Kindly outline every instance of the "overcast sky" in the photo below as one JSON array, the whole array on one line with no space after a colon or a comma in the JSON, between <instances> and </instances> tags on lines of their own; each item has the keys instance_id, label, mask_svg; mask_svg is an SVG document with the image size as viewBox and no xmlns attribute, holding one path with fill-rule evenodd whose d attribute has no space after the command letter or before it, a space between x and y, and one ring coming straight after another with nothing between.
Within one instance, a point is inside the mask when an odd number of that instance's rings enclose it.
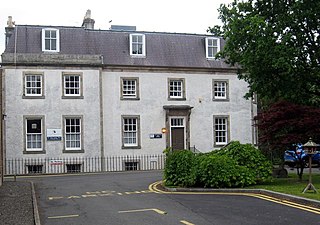
<instances>
[{"instance_id":1,"label":"overcast sky","mask_svg":"<svg viewBox=\"0 0 320 225\"><path fill-rule=\"evenodd\" d=\"M151 0L56 0L52 1L40 0L2 0L0 4L0 29L2 29L0 40L0 53L4 52L4 30L7 23L8 16L12 16L17 25L49 25L72 26L81 26L87 9L91 9L91 16L95 21L95 29L100 29L104 30L109 29L111 25L127 25L136 26L138 31L176 32L181 33L195 33L204 34L209 26L220 24L218 17L218 9L221 3L229 3L233 0L159 0L157 1Z\"/></svg>"}]
</instances>

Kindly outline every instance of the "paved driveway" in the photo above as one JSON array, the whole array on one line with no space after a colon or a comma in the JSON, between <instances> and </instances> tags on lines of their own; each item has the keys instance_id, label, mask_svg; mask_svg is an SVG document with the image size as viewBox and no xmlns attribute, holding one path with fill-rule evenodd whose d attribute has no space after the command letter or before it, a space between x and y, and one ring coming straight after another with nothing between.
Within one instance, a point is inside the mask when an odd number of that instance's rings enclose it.
<instances>
[{"instance_id":1,"label":"paved driveway","mask_svg":"<svg viewBox=\"0 0 320 225\"><path fill-rule=\"evenodd\" d=\"M205 194L186 194L156 193L148 188L150 184L162 179L162 174L158 170L148 172L126 172L84 175L74 175L52 176L30 178L35 182L40 212L41 223L45 225L57 224L112 225L163 225L167 224L206 225L240 224L249 225L288 224L292 225L311 224L320 224L320 214L315 211L309 212L302 208L296 208L248 196Z\"/></svg>"}]
</instances>

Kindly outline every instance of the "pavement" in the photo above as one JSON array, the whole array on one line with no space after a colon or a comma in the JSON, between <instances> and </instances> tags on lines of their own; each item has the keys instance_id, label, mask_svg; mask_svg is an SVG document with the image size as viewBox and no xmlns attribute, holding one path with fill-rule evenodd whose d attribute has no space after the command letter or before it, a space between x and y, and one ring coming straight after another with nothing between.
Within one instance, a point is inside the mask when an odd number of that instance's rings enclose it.
<instances>
[{"instance_id":1,"label":"pavement","mask_svg":"<svg viewBox=\"0 0 320 225\"><path fill-rule=\"evenodd\" d=\"M26 181L4 181L2 186L0 188L0 225L40 225L40 223L38 211L33 183Z\"/></svg>"}]
</instances>

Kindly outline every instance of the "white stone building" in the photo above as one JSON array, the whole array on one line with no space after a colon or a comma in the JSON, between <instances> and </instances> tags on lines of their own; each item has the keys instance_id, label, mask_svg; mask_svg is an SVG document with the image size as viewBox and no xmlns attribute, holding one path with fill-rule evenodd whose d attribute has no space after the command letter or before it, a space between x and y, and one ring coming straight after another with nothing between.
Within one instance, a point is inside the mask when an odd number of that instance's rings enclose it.
<instances>
[{"instance_id":1,"label":"white stone building","mask_svg":"<svg viewBox=\"0 0 320 225\"><path fill-rule=\"evenodd\" d=\"M108 30L95 30L93 21L88 14L84 20L83 27L64 27L17 25L6 28L6 48L2 56L3 103L4 125L4 146L6 158L98 157L161 154L165 148L182 149L195 149L205 152L218 148L233 140L238 140L243 143L255 143L255 131L253 126L253 118L256 113L256 103L243 98L247 90L247 84L237 78L236 69L214 58L216 52L223 48L224 40L208 35L147 32L138 32L130 27L115 26ZM102 162L101 168L109 167Z\"/></svg>"}]
</instances>

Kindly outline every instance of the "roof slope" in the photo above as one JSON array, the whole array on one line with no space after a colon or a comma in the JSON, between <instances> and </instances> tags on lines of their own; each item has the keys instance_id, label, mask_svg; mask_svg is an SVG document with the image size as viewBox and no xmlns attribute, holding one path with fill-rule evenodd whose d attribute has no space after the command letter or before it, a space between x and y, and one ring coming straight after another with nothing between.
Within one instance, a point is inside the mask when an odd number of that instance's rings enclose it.
<instances>
[{"instance_id":1,"label":"roof slope","mask_svg":"<svg viewBox=\"0 0 320 225\"><path fill-rule=\"evenodd\" d=\"M104 65L121 66L136 66L159 67L196 68L209 68L226 69L231 68L221 60L210 60L206 59L205 44L205 39L208 35L183 34L173 33L143 32L120 31L106 30L88 30L81 27L50 27L59 29L60 37L60 53L43 53L41 46L41 32L43 28L48 28L48 26L40 26L20 25L15 27L16 30L9 40L5 53L13 53L22 54L26 53L39 54L54 54L77 55L102 55ZM141 33L146 35L146 57L142 58L135 57L131 57L129 53L129 33ZM221 49L225 41L221 40ZM15 39L17 43L15 47Z\"/></svg>"}]
</instances>

